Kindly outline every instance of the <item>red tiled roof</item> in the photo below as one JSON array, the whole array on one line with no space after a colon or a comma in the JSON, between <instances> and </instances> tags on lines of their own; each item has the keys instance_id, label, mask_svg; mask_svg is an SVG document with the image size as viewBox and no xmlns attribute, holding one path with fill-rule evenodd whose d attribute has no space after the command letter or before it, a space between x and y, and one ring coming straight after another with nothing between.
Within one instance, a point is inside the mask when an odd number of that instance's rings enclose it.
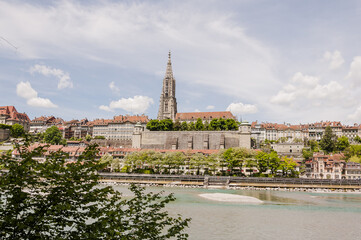
<instances>
[{"instance_id":1,"label":"red tiled roof","mask_svg":"<svg viewBox=\"0 0 361 240\"><path fill-rule=\"evenodd\" d=\"M175 120L195 120L199 118L204 119L213 119L217 118L230 119L236 119L234 115L229 111L224 111L220 112L195 112L181 113L177 113L175 118L177 119Z\"/></svg>"},{"instance_id":2,"label":"red tiled roof","mask_svg":"<svg viewBox=\"0 0 361 240\"><path fill-rule=\"evenodd\" d=\"M132 116L126 115L127 116L120 115L118 116L116 116L112 119L97 119L87 123L89 126L94 125L107 125L111 123L124 123L128 122L133 123L142 122L140 123L145 123L149 122L148 116L142 115L136 115Z\"/></svg>"},{"instance_id":3,"label":"red tiled roof","mask_svg":"<svg viewBox=\"0 0 361 240\"><path fill-rule=\"evenodd\" d=\"M4 115L8 116L9 120L23 121L30 122L30 120L26 113L19 113L14 106L0 106L0 115Z\"/></svg>"}]
</instances>

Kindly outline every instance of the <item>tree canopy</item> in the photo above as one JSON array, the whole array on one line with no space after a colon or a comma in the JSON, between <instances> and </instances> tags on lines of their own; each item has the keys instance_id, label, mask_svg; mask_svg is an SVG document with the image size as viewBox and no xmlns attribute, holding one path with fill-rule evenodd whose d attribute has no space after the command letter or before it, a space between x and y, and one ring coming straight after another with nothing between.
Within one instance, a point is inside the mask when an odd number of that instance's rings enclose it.
<instances>
[{"instance_id":1,"label":"tree canopy","mask_svg":"<svg viewBox=\"0 0 361 240\"><path fill-rule=\"evenodd\" d=\"M174 237L178 239L187 239L188 235L183 232L190 220L179 217L170 217L164 208L167 203L175 200L173 194L165 196L161 193L145 193L144 188L133 185L130 188L135 197L123 199L120 193L109 186L99 186L98 182L99 178L97 171L104 168L104 164L95 158L98 150L95 145L88 146L75 162L67 162L68 154L60 151L51 153L44 161L38 161L34 158L41 156L47 150L43 147L38 147L29 153L27 144L23 147L16 146L21 158L13 158L10 153L0 157L0 162L9 172L3 172L0 178L0 239L140 239L168 239Z\"/></svg>"},{"instance_id":2,"label":"tree canopy","mask_svg":"<svg viewBox=\"0 0 361 240\"><path fill-rule=\"evenodd\" d=\"M336 135L332 132L332 128L329 126L327 126L324 133L322 138L320 142L320 146L322 150L323 150L327 153L333 152L336 148L336 140L337 142Z\"/></svg>"},{"instance_id":3,"label":"tree canopy","mask_svg":"<svg viewBox=\"0 0 361 240\"><path fill-rule=\"evenodd\" d=\"M60 144L62 140L62 135L60 130L55 126L53 126L47 129L46 130L44 134L44 140L46 143L55 144Z\"/></svg>"},{"instance_id":4,"label":"tree canopy","mask_svg":"<svg viewBox=\"0 0 361 240\"><path fill-rule=\"evenodd\" d=\"M147 124L146 128L152 131L210 131L231 130L238 130L238 122L233 119L221 119L223 118L216 119L212 119L210 123L207 121L203 123L203 119L199 118L195 121L197 122L192 122L188 123L185 121L181 123L177 120L173 123L172 119L156 120L150 120Z\"/></svg>"},{"instance_id":5,"label":"tree canopy","mask_svg":"<svg viewBox=\"0 0 361 240\"><path fill-rule=\"evenodd\" d=\"M17 124L12 125L11 128L11 136L15 138L22 137L25 135L24 127L22 125L15 123Z\"/></svg>"}]
</instances>

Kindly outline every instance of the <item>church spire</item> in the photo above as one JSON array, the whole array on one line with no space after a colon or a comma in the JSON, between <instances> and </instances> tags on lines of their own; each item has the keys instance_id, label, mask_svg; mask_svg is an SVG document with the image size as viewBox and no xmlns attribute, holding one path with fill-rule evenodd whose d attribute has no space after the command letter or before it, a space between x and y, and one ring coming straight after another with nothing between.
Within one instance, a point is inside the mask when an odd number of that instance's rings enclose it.
<instances>
[{"instance_id":1,"label":"church spire","mask_svg":"<svg viewBox=\"0 0 361 240\"><path fill-rule=\"evenodd\" d=\"M166 72L165 77L172 78L173 78L172 64L171 61L171 51L169 51L168 56L168 60Z\"/></svg>"},{"instance_id":2,"label":"church spire","mask_svg":"<svg viewBox=\"0 0 361 240\"><path fill-rule=\"evenodd\" d=\"M160 102L158 115L158 119L161 120L166 119L170 119L175 120L175 116L177 112L177 104L175 94L176 82L173 76L172 66L171 61L171 53L169 50L168 57L168 61L165 76L163 80L163 84L162 91L160 98Z\"/></svg>"}]
</instances>

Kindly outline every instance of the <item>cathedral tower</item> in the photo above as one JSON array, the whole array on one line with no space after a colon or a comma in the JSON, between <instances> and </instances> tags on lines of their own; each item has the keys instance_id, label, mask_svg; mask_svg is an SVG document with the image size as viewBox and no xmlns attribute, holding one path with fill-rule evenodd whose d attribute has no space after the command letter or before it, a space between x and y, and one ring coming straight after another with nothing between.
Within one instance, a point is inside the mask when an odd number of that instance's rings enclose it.
<instances>
[{"instance_id":1,"label":"cathedral tower","mask_svg":"<svg viewBox=\"0 0 361 240\"><path fill-rule=\"evenodd\" d=\"M162 92L160 98L160 102L158 115L157 120L170 119L175 120L175 116L177 112L177 104L175 94L175 80L173 76L171 60L171 54L169 51L167 67L164 79L163 80L163 85Z\"/></svg>"}]
</instances>

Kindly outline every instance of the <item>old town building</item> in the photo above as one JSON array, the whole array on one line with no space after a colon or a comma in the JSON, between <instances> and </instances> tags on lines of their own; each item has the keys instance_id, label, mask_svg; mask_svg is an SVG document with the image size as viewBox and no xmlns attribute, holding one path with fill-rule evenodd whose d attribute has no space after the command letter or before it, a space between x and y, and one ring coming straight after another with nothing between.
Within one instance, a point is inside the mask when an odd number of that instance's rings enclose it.
<instances>
[{"instance_id":1,"label":"old town building","mask_svg":"<svg viewBox=\"0 0 361 240\"><path fill-rule=\"evenodd\" d=\"M53 116L40 116L42 117L37 117L33 119L30 123L30 133L42 133L46 131L46 129L52 126L60 125L64 123L64 120L60 118L56 118Z\"/></svg>"},{"instance_id":2,"label":"old town building","mask_svg":"<svg viewBox=\"0 0 361 240\"><path fill-rule=\"evenodd\" d=\"M4 124L9 125L19 124L23 126L25 131L29 131L30 129L30 120L27 114L25 113L19 113L14 106L0 106L0 124Z\"/></svg>"},{"instance_id":3,"label":"old town building","mask_svg":"<svg viewBox=\"0 0 361 240\"><path fill-rule=\"evenodd\" d=\"M97 119L91 122L93 131L93 137L99 136L103 136L106 140L132 140L133 133L134 127L138 122L144 129L149 120L147 116L143 115L137 115L131 116L127 115L123 116L124 115L120 115L115 117L112 119Z\"/></svg>"}]
</instances>

